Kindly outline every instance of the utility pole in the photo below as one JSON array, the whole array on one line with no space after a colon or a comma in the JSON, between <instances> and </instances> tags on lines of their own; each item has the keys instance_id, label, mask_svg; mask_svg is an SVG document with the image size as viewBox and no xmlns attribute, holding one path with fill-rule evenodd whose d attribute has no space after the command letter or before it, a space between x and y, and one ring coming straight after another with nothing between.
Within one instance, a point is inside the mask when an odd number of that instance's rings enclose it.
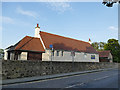
<instances>
[{"instance_id":1,"label":"utility pole","mask_svg":"<svg viewBox=\"0 0 120 90\"><path fill-rule=\"evenodd\" d=\"M73 51L71 52L72 58L72 69L74 72L74 60L75 52Z\"/></svg>"},{"instance_id":2,"label":"utility pole","mask_svg":"<svg viewBox=\"0 0 120 90\"><path fill-rule=\"evenodd\" d=\"M52 55L53 49L53 45L49 45L49 46L51 50L51 56L50 65L51 75L53 73L52 66Z\"/></svg>"}]
</instances>

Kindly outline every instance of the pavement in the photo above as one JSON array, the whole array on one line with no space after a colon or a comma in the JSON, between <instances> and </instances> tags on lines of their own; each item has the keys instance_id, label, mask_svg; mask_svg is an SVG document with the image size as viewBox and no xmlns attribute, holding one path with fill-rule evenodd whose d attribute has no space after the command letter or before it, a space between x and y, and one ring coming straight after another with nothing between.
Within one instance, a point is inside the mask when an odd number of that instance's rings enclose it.
<instances>
[{"instance_id":1,"label":"pavement","mask_svg":"<svg viewBox=\"0 0 120 90\"><path fill-rule=\"evenodd\" d=\"M24 78L12 79L3 80L2 83L2 85L6 85L20 83L24 83L36 81L44 80L58 78L62 77L66 77L70 76L83 74L88 73L98 72L102 71L111 70L115 68L107 68L109 69L104 69L92 70L86 71L74 72L68 73L56 74L52 75L40 76L28 77Z\"/></svg>"}]
</instances>

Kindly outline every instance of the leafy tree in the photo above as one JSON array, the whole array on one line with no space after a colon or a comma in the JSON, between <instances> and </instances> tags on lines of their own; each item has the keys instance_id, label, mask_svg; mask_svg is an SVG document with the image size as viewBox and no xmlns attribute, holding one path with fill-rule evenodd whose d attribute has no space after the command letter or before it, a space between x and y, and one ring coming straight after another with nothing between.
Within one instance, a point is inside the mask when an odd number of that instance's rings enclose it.
<instances>
[{"instance_id":1,"label":"leafy tree","mask_svg":"<svg viewBox=\"0 0 120 90\"><path fill-rule=\"evenodd\" d=\"M0 54L3 54L4 52L4 50L2 49L0 49Z\"/></svg>"},{"instance_id":2,"label":"leafy tree","mask_svg":"<svg viewBox=\"0 0 120 90\"><path fill-rule=\"evenodd\" d=\"M97 42L93 42L92 45L97 51L99 48L99 43Z\"/></svg>"},{"instance_id":3,"label":"leafy tree","mask_svg":"<svg viewBox=\"0 0 120 90\"><path fill-rule=\"evenodd\" d=\"M103 0L102 4L106 5L108 7L113 7L114 2L115 3L119 3L120 5L120 0Z\"/></svg>"},{"instance_id":4,"label":"leafy tree","mask_svg":"<svg viewBox=\"0 0 120 90\"><path fill-rule=\"evenodd\" d=\"M104 50L104 45L107 43L103 42L100 42L99 45L99 50Z\"/></svg>"},{"instance_id":5,"label":"leafy tree","mask_svg":"<svg viewBox=\"0 0 120 90\"><path fill-rule=\"evenodd\" d=\"M119 45L118 40L114 39L109 39L107 43L107 44L104 45L104 50L110 50L113 56L113 61L116 62L120 62L120 43Z\"/></svg>"},{"instance_id":6,"label":"leafy tree","mask_svg":"<svg viewBox=\"0 0 120 90\"><path fill-rule=\"evenodd\" d=\"M103 42L93 42L92 45L97 51L101 51L104 50L104 45L107 43Z\"/></svg>"}]
</instances>

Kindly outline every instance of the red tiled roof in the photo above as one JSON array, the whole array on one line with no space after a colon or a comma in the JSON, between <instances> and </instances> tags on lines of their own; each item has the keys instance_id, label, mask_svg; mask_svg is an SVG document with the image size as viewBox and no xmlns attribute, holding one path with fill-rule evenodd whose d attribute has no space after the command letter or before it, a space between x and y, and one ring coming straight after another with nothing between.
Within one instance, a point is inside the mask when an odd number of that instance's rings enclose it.
<instances>
[{"instance_id":1,"label":"red tiled roof","mask_svg":"<svg viewBox=\"0 0 120 90\"><path fill-rule=\"evenodd\" d=\"M99 57L109 57L110 51L98 51L99 55Z\"/></svg>"},{"instance_id":2,"label":"red tiled roof","mask_svg":"<svg viewBox=\"0 0 120 90\"><path fill-rule=\"evenodd\" d=\"M46 48L49 49L50 49L49 46L50 45L52 44L54 49L58 50L62 50L75 51L83 52L92 53L99 53L91 46L92 45L87 42L82 41L70 38L57 35L48 33L46 32L40 31L40 35Z\"/></svg>"},{"instance_id":3,"label":"red tiled roof","mask_svg":"<svg viewBox=\"0 0 120 90\"><path fill-rule=\"evenodd\" d=\"M25 37L19 42L15 48L15 50L26 50L33 51L44 52L45 51L40 40L40 38L30 37L31 36L27 36Z\"/></svg>"}]
</instances>

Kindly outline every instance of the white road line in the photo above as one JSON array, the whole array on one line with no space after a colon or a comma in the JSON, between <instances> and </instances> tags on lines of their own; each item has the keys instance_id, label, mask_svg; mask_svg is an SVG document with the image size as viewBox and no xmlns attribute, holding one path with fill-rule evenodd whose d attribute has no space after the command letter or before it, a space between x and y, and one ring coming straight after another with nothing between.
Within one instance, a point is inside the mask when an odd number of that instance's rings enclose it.
<instances>
[{"instance_id":1,"label":"white road line","mask_svg":"<svg viewBox=\"0 0 120 90\"><path fill-rule=\"evenodd\" d=\"M71 88L77 86L83 85L85 83L79 83L81 84L77 84L65 87L66 88Z\"/></svg>"},{"instance_id":2,"label":"white road line","mask_svg":"<svg viewBox=\"0 0 120 90\"><path fill-rule=\"evenodd\" d=\"M79 83L81 84L77 84L65 87L66 88L71 88L77 86L83 85L85 83ZM117 75L119 74L113 74L113 75L101 77L102 78L93 79L95 80L99 80L107 78L111 76Z\"/></svg>"},{"instance_id":3,"label":"white road line","mask_svg":"<svg viewBox=\"0 0 120 90\"><path fill-rule=\"evenodd\" d=\"M99 80L104 79L115 75L119 75L118 74L115 74L111 75L99 78L93 80Z\"/></svg>"},{"instance_id":4,"label":"white road line","mask_svg":"<svg viewBox=\"0 0 120 90\"><path fill-rule=\"evenodd\" d=\"M104 79L109 77L111 76L107 76L103 77L95 79L93 80L99 80Z\"/></svg>"}]
</instances>

